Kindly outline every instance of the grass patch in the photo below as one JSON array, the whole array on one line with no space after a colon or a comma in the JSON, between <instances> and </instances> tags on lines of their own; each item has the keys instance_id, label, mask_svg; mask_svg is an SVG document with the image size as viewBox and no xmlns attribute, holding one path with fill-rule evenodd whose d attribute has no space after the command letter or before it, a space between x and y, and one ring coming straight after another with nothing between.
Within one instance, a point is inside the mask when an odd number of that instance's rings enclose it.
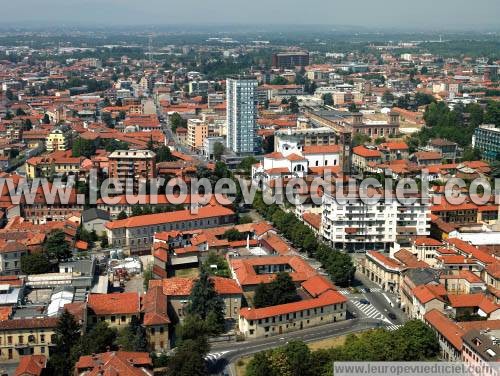
<instances>
[{"instance_id":1,"label":"grass patch","mask_svg":"<svg viewBox=\"0 0 500 376\"><path fill-rule=\"evenodd\" d=\"M347 336L343 335L345 336L334 337L308 343L307 344L311 351L322 349L327 349L340 346L344 344L347 337Z\"/></svg>"},{"instance_id":2,"label":"grass patch","mask_svg":"<svg viewBox=\"0 0 500 376\"><path fill-rule=\"evenodd\" d=\"M175 275L176 277L195 278L199 276L199 269L197 268L188 268L186 269L180 269L175 271Z\"/></svg>"},{"instance_id":3,"label":"grass patch","mask_svg":"<svg viewBox=\"0 0 500 376\"><path fill-rule=\"evenodd\" d=\"M246 372L246 367L253 357L254 356L246 356L239 359L238 360L235 365L236 371L236 376L245 376Z\"/></svg>"}]
</instances>

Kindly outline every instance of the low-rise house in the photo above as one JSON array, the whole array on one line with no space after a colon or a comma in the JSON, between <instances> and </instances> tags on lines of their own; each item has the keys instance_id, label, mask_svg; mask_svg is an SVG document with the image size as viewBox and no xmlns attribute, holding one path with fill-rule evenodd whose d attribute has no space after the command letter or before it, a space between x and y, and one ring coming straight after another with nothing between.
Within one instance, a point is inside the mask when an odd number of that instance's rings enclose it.
<instances>
[{"instance_id":1,"label":"low-rise house","mask_svg":"<svg viewBox=\"0 0 500 376\"><path fill-rule=\"evenodd\" d=\"M476 316L492 320L496 320L500 319L500 306L496 304L484 294L480 293L474 294L464 294L458 295L452 294L448 295L449 305L453 311L454 317L458 319L466 317Z\"/></svg>"},{"instance_id":2,"label":"low-rise house","mask_svg":"<svg viewBox=\"0 0 500 376\"><path fill-rule=\"evenodd\" d=\"M3 321L0 321L0 361L9 362L18 362L23 355L49 355L49 348L55 344L55 338L54 329L57 327L58 318L22 318Z\"/></svg>"},{"instance_id":3,"label":"low-rise house","mask_svg":"<svg viewBox=\"0 0 500 376\"><path fill-rule=\"evenodd\" d=\"M111 220L109 213L103 210L92 208L82 211L82 224L85 229L90 232L95 231L99 235L105 233L105 224Z\"/></svg>"},{"instance_id":4,"label":"low-rise house","mask_svg":"<svg viewBox=\"0 0 500 376\"><path fill-rule=\"evenodd\" d=\"M416 287L412 290L413 298L413 308L410 314L410 318L422 320L425 314L431 310L436 309L442 312L444 311L446 304L446 299L447 293L445 287L440 284L428 284L426 285L421 285Z\"/></svg>"},{"instance_id":5,"label":"low-rise house","mask_svg":"<svg viewBox=\"0 0 500 376\"><path fill-rule=\"evenodd\" d=\"M43 355L25 355L21 356L19 364L15 371L14 376L40 376L46 367L47 360L47 356Z\"/></svg>"},{"instance_id":6,"label":"low-rise house","mask_svg":"<svg viewBox=\"0 0 500 376\"><path fill-rule=\"evenodd\" d=\"M87 303L88 309L88 321L90 325L99 321L105 321L110 327L123 327L127 325L131 322L133 317L140 319L140 298L138 293L134 292L129 292L127 293L97 294L89 294Z\"/></svg>"},{"instance_id":7,"label":"low-rise house","mask_svg":"<svg viewBox=\"0 0 500 376\"><path fill-rule=\"evenodd\" d=\"M432 151L440 153L442 156L442 158L450 161L454 163L457 156L458 145L451 141L444 139L431 139L428 144L428 148Z\"/></svg>"},{"instance_id":8,"label":"low-rise house","mask_svg":"<svg viewBox=\"0 0 500 376\"><path fill-rule=\"evenodd\" d=\"M399 142L393 141L395 142L387 142L380 144L378 148L382 155L382 161L387 162L395 160L404 160L408 159L409 155L409 149L408 145L404 142L400 141Z\"/></svg>"},{"instance_id":9,"label":"low-rise house","mask_svg":"<svg viewBox=\"0 0 500 376\"><path fill-rule=\"evenodd\" d=\"M149 354L145 352L114 351L104 353L81 356L75 365L75 376L100 375L133 376L149 376L153 375L153 364Z\"/></svg>"},{"instance_id":10,"label":"low-rise house","mask_svg":"<svg viewBox=\"0 0 500 376\"><path fill-rule=\"evenodd\" d=\"M423 166L436 165L441 164L443 157L441 153L435 152L417 152L413 154L413 161L417 163L419 166Z\"/></svg>"},{"instance_id":11,"label":"low-rise house","mask_svg":"<svg viewBox=\"0 0 500 376\"><path fill-rule=\"evenodd\" d=\"M16 275L20 274L21 270L21 260L22 256L27 255L29 251L26 245L20 242L13 240L9 240L5 242L0 242L0 275Z\"/></svg>"},{"instance_id":12,"label":"low-rise house","mask_svg":"<svg viewBox=\"0 0 500 376\"><path fill-rule=\"evenodd\" d=\"M374 166L381 163L382 159L382 155L380 151L374 149L370 149L362 145L361 146L357 146L353 148L352 153L352 165L361 171L365 171Z\"/></svg>"},{"instance_id":13,"label":"low-rise house","mask_svg":"<svg viewBox=\"0 0 500 376\"><path fill-rule=\"evenodd\" d=\"M146 329L149 347L151 351L159 352L166 351L170 348L169 337L169 328L170 320L168 315L167 298L164 294L161 286L155 286L150 288L149 288L143 298L142 306L143 318L143 325Z\"/></svg>"}]
</instances>

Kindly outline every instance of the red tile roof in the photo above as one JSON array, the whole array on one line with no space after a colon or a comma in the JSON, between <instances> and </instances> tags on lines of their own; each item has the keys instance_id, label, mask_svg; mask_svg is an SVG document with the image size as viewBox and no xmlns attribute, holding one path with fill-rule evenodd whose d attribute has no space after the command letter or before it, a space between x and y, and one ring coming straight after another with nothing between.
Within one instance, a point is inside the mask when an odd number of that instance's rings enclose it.
<instances>
[{"instance_id":1,"label":"red tile roof","mask_svg":"<svg viewBox=\"0 0 500 376\"><path fill-rule=\"evenodd\" d=\"M353 148L352 152L355 154L365 158L378 158L382 157L380 151L366 148L367 147L360 145L362 146L357 146Z\"/></svg>"},{"instance_id":2,"label":"red tile roof","mask_svg":"<svg viewBox=\"0 0 500 376\"><path fill-rule=\"evenodd\" d=\"M465 333L465 331L453 321L447 317L441 312L435 309L433 309L424 315L425 320L437 331L450 343L458 350L462 350L462 337Z\"/></svg>"},{"instance_id":3,"label":"red tile roof","mask_svg":"<svg viewBox=\"0 0 500 376\"><path fill-rule=\"evenodd\" d=\"M413 295L424 305L432 300L437 299L443 301L443 298L447 293L446 289L442 284L436 285L428 284L430 285L420 285L415 287L412 291Z\"/></svg>"},{"instance_id":4,"label":"red tile roof","mask_svg":"<svg viewBox=\"0 0 500 376\"><path fill-rule=\"evenodd\" d=\"M196 214L191 212L191 210L185 210L163 213L136 216L121 220L114 221L106 223L106 227L109 229L126 228L149 226L167 223L179 222L224 216L234 215L234 211L231 210L222 206L214 206L210 205L199 208Z\"/></svg>"},{"instance_id":5,"label":"red tile roof","mask_svg":"<svg viewBox=\"0 0 500 376\"><path fill-rule=\"evenodd\" d=\"M138 314L140 311L140 302L138 293L134 292L130 292L126 293L98 294L89 294L88 299L88 307L97 315L127 314Z\"/></svg>"},{"instance_id":6,"label":"red tile roof","mask_svg":"<svg viewBox=\"0 0 500 376\"><path fill-rule=\"evenodd\" d=\"M441 246L442 244L442 242L433 238L422 236L418 236L414 238L413 243L417 246Z\"/></svg>"},{"instance_id":7,"label":"red tile roof","mask_svg":"<svg viewBox=\"0 0 500 376\"><path fill-rule=\"evenodd\" d=\"M497 261L493 256L482 250L477 248L473 245L457 238L449 238L446 242L454 247L459 250L460 253L464 253L471 256L476 259L486 264L496 263Z\"/></svg>"},{"instance_id":8,"label":"red tile roof","mask_svg":"<svg viewBox=\"0 0 500 376\"><path fill-rule=\"evenodd\" d=\"M142 310L144 314L143 324L147 326L156 325L165 325L170 323L167 311L167 296L163 292L161 286L154 286L149 288L143 299L143 303Z\"/></svg>"},{"instance_id":9,"label":"red tile roof","mask_svg":"<svg viewBox=\"0 0 500 376\"><path fill-rule=\"evenodd\" d=\"M319 230L321 226L321 215L312 213L304 213L303 216L304 221L306 222L316 229L318 229Z\"/></svg>"},{"instance_id":10,"label":"red tile roof","mask_svg":"<svg viewBox=\"0 0 500 376\"><path fill-rule=\"evenodd\" d=\"M307 155L308 154L339 154L341 149L339 145L311 145L309 146L304 146L303 150L303 154Z\"/></svg>"},{"instance_id":11,"label":"red tile roof","mask_svg":"<svg viewBox=\"0 0 500 376\"><path fill-rule=\"evenodd\" d=\"M148 376L152 374L151 370L153 365L149 353L143 352L135 352L117 351L115 352L109 352L93 355L89 355L81 356L77 363L75 364L75 368L79 374L85 371L89 371L84 375L89 376L98 376L102 375L109 376ZM148 370L142 368L144 368L150 369Z\"/></svg>"},{"instance_id":12,"label":"red tile roof","mask_svg":"<svg viewBox=\"0 0 500 376\"><path fill-rule=\"evenodd\" d=\"M20 357L20 361L14 373L14 376L40 376L43 370L46 366L47 359L45 355L26 355Z\"/></svg>"},{"instance_id":13,"label":"red tile roof","mask_svg":"<svg viewBox=\"0 0 500 376\"><path fill-rule=\"evenodd\" d=\"M300 311L328 306L347 302L347 299L337 291L329 290L322 294L317 298L290 303L274 306L263 308L254 309L250 308L242 309L239 315L247 320L256 320Z\"/></svg>"},{"instance_id":14,"label":"red tile roof","mask_svg":"<svg viewBox=\"0 0 500 376\"><path fill-rule=\"evenodd\" d=\"M477 294L472 294L450 295L448 296L451 307L456 308L477 307L487 314L489 314L499 309L500 307L491 300L481 293L475 293Z\"/></svg>"},{"instance_id":15,"label":"red tile roof","mask_svg":"<svg viewBox=\"0 0 500 376\"><path fill-rule=\"evenodd\" d=\"M265 257L261 257L246 259L234 259L230 260L231 267L236 275L237 280L241 286L248 285L253 285L261 283L269 283L276 278L276 274L257 274L254 268L260 265L277 265L288 264L293 271L289 273L292 279L296 282L302 282L316 274L315 270L307 263L298 256L267 256Z\"/></svg>"},{"instance_id":16,"label":"red tile roof","mask_svg":"<svg viewBox=\"0 0 500 376\"><path fill-rule=\"evenodd\" d=\"M316 275L301 283L302 288L308 292L313 298L317 297L327 291L332 290L336 291L336 286L330 281L325 277L320 275Z\"/></svg>"},{"instance_id":17,"label":"red tile roof","mask_svg":"<svg viewBox=\"0 0 500 376\"><path fill-rule=\"evenodd\" d=\"M190 294L196 278L180 277L165 278L161 282L163 294L169 296L189 296ZM215 290L219 295L242 294L242 289L233 279L213 276L211 278L214 283Z\"/></svg>"},{"instance_id":18,"label":"red tile roof","mask_svg":"<svg viewBox=\"0 0 500 376\"><path fill-rule=\"evenodd\" d=\"M58 322L58 318L51 318L45 317L47 318L35 318L13 319L4 321L0 321L0 330L15 330L24 329L55 328Z\"/></svg>"}]
</instances>

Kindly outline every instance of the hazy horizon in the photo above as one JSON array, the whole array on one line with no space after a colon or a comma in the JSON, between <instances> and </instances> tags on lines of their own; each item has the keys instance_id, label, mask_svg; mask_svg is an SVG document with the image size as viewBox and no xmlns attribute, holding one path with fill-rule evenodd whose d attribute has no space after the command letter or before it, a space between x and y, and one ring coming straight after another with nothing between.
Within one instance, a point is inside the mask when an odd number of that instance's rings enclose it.
<instances>
[{"instance_id":1,"label":"hazy horizon","mask_svg":"<svg viewBox=\"0 0 500 376\"><path fill-rule=\"evenodd\" d=\"M290 25L312 25L336 27L354 27L358 26L363 28L423 30L427 29L474 30L500 29L498 18L500 11L500 3L489 0L477 0L472 4L465 0L422 0L415 2L400 0L363 0L348 2L313 0L306 2L291 0L276 0L271 2L262 0L246 1L214 0L210 2L187 1L179 3L166 0L79 0L19 0L2 3L3 24L7 26L23 25L35 28L44 26L65 27L89 25L112 26L152 26L205 25L209 26L226 25L275 25L276 27Z\"/></svg>"}]
</instances>

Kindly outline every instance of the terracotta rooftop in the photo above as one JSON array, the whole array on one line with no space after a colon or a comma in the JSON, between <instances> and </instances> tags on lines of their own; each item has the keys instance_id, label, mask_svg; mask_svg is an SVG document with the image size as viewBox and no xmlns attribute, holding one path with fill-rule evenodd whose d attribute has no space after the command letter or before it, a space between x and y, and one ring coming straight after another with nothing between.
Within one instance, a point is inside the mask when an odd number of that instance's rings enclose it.
<instances>
[{"instance_id":1,"label":"terracotta rooftop","mask_svg":"<svg viewBox=\"0 0 500 376\"><path fill-rule=\"evenodd\" d=\"M25 355L20 357L20 361L14 373L14 376L40 376L46 367L47 359L45 355Z\"/></svg>"},{"instance_id":2,"label":"terracotta rooftop","mask_svg":"<svg viewBox=\"0 0 500 376\"><path fill-rule=\"evenodd\" d=\"M343 295L336 291L328 290L316 298L274 306L263 308L253 309L251 308L241 309L240 316L248 320L256 320L270 317L280 315L292 313L305 310L323 307L335 304L345 303L348 300Z\"/></svg>"},{"instance_id":3,"label":"terracotta rooftop","mask_svg":"<svg viewBox=\"0 0 500 376\"><path fill-rule=\"evenodd\" d=\"M127 314L138 314L140 311L140 302L138 293L134 292L130 292L126 293L98 294L89 294L88 299L88 307L97 315Z\"/></svg>"},{"instance_id":4,"label":"terracotta rooftop","mask_svg":"<svg viewBox=\"0 0 500 376\"><path fill-rule=\"evenodd\" d=\"M114 351L98 354L81 356L77 363L75 365L75 369L80 375L84 371L86 376L98 376L102 375L109 376L150 376L152 373L152 367L153 365L149 353L141 352Z\"/></svg>"},{"instance_id":5,"label":"terracotta rooftop","mask_svg":"<svg viewBox=\"0 0 500 376\"><path fill-rule=\"evenodd\" d=\"M458 325L452 320L447 317L441 312L435 309L434 309L424 314L424 319L450 343L458 350L462 350L462 336L466 332Z\"/></svg>"}]
</instances>

